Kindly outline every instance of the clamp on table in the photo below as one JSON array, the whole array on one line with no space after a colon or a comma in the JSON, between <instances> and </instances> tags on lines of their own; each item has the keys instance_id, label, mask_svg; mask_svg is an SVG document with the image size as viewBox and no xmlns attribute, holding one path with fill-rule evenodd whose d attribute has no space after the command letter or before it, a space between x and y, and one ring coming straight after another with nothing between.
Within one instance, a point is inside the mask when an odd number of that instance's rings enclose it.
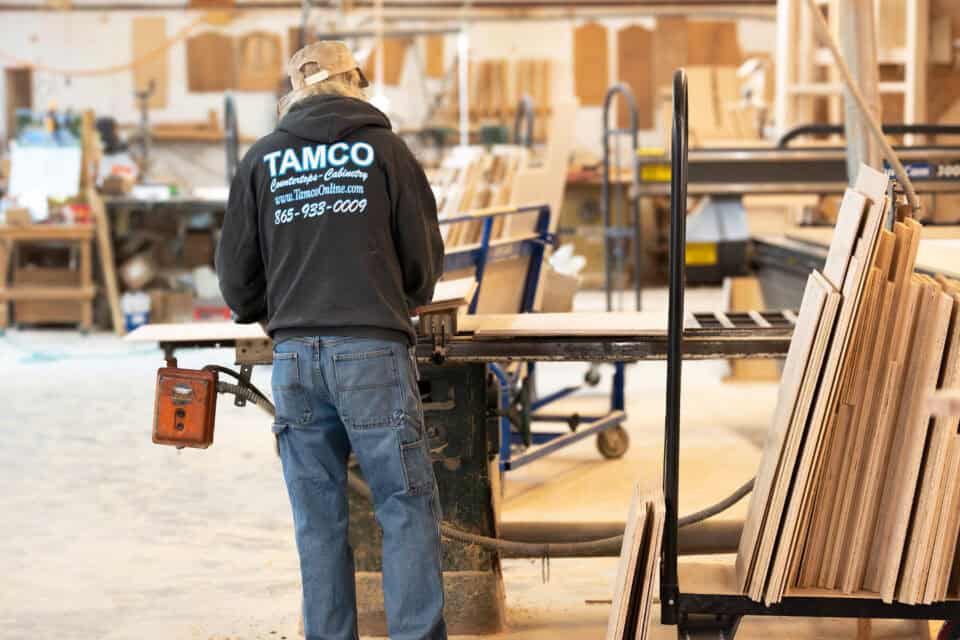
<instances>
[{"instance_id":1,"label":"clamp on table","mask_svg":"<svg viewBox=\"0 0 960 640\"><path fill-rule=\"evenodd\" d=\"M445 361L447 354L447 346L449 339L457 333L457 319L460 310L459 306L422 313L419 318L418 335L430 339L433 346L431 358L434 363L439 365Z\"/></svg>"}]
</instances>

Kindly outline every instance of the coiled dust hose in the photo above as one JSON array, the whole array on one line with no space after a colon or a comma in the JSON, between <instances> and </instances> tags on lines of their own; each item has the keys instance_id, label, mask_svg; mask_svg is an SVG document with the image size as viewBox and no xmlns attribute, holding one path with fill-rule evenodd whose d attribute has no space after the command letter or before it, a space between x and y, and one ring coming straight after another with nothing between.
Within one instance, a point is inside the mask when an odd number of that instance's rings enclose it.
<instances>
[{"instance_id":1,"label":"coiled dust hose","mask_svg":"<svg viewBox=\"0 0 960 640\"><path fill-rule=\"evenodd\" d=\"M493 551L499 551L531 557L575 557L583 555L592 555L607 551L618 552L622 544L623 535L585 541L564 543L536 543L512 541L465 532L443 522L440 526L441 532L445 537ZM239 384L220 381L217 386L218 392L237 396L255 405L275 417L275 406L260 390L228 368L211 366L210 368L236 377ZM678 525L682 528L708 519L726 510L741 500L752 491L756 478L752 478L723 500L706 508L679 518ZM362 497L372 501L372 493L368 485L354 473L348 470L347 480L349 487Z\"/></svg>"}]
</instances>

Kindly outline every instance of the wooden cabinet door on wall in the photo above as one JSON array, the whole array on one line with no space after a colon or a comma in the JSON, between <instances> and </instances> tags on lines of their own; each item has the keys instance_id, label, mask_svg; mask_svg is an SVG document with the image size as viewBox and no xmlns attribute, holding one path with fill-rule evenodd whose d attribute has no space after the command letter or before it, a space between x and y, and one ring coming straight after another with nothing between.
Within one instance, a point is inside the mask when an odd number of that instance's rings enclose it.
<instances>
[{"instance_id":1,"label":"wooden cabinet door on wall","mask_svg":"<svg viewBox=\"0 0 960 640\"><path fill-rule=\"evenodd\" d=\"M219 92L235 88L234 41L228 36L213 32L207 32L187 39L187 72L188 88L190 92Z\"/></svg>"},{"instance_id":2,"label":"wooden cabinet door on wall","mask_svg":"<svg viewBox=\"0 0 960 640\"><path fill-rule=\"evenodd\" d=\"M238 44L237 89L243 91L274 91L281 81L283 74L283 63L282 40L279 35L261 31L255 31L241 37Z\"/></svg>"},{"instance_id":3,"label":"wooden cabinet door on wall","mask_svg":"<svg viewBox=\"0 0 960 640\"><path fill-rule=\"evenodd\" d=\"M644 27L634 25L625 28L617 32L618 73L619 80L630 86L636 100L638 112L638 129L644 130L653 128L654 120L652 109L653 100L652 53L652 32ZM630 126L630 116L625 100L618 98L618 126L622 128Z\"/></svg>"},{"instance_id":4,"label":"wooden cabinet door on wall","mask_svg":"<svg viewBox=\"0 0 960 640\"><path fill-rule=\"evenodd\" d=\"M574 32L574 76L575 92L580 101L581 106L593 106L602 105L609 83L608 58L608 35L606 26L592 22L577 27Z\"/></svg>"}]
</instances>

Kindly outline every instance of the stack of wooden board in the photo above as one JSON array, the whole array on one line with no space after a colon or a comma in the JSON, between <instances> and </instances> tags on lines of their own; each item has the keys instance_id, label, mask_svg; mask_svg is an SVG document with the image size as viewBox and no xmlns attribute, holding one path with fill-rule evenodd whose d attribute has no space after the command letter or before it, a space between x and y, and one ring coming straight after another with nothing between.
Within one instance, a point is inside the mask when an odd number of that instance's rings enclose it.
<instances>
[{"instance_id":1,"label":"stack of wooden board","mask_svg":"<svg viewBox=\"0 0 960 640\"><path fill-rule=\"evenodd\" d=\"M448 157L441 168L430 173L431 183L437 197L440 219L462 216L474 211L511 204L514 181L517 172L526 167L527 151L523 147L499 146L489 151L474 147L462 149ZM447 248L478 243L481 239L483 219L441 226ZM499 239L509 234L509 219L505 217L494 218L491 239Z\"/></svg>"},{"instance_id":2,"label":"stack of wooden board","mask_svg":"<svg viewBox=\"0 0 960 640\"><path fill-rule=\"evenodd\" d=\"M737 559L739 586L753 599L775 604L786 594L811 589L871 595L907 603L930 602L945 598L960 525L960 439L957 418L931 418L926 399L936 387L960 387L960 296L955 282L914 274L921 226L899 207L892 231L885 229L887 177L863 166L854 189L845 193L824 271L811 274L785 368L773 424L766 444Z\"/></svg>"},{"instance_id":3,"label":"stack of wooden board","mask_svg":"<svg viewBox=\"0 0 960 640\"><path fill-rule=\"evenodd\" d=\"M651 613L654 587L659 560L665 515L664 499L660 491L643 497L639 484L635 489L626 523L606 636L607 640L623 640L628 639L643 640L648 637L647 632Z\"/></svg>"}]
</instances>

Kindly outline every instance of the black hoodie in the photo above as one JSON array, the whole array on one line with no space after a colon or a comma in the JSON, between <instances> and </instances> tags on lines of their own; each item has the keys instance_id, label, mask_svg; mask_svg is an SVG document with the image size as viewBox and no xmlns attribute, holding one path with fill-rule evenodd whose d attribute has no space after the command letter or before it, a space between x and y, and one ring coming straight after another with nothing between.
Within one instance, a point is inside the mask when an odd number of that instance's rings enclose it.
<instances>
[{"instance_id":1,"label":"black hoodie","mask_svg":"<svg viewBox=\"0 0 960 640\"><path fill-rule=\"evenodd\" d=\"M293 106L274 131L256 142L244 157L233 180L216 261L221 291L239 323L268 321L268 331L276 340L294 336L335 335L390 337L415 341L410 316L413 309L431 300L435 284L442 272L443 245L437 222L436 202L423 171L383 113L362 100L337 96L313 96Z\"/></svg>"}]
</instances>

